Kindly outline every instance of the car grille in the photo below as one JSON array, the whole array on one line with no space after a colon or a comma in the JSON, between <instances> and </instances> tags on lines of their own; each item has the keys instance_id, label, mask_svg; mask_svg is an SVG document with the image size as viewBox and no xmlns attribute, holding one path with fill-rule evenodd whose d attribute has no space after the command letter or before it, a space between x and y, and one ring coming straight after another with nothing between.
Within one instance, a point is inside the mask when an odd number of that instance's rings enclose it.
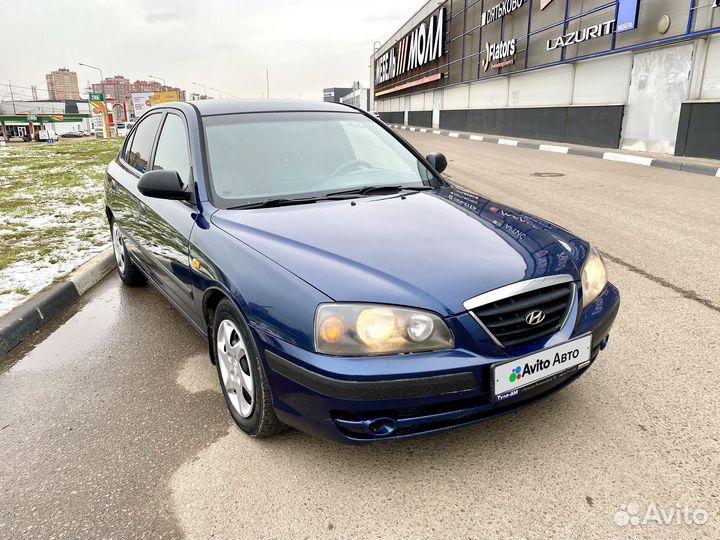
<instances>
[{"instance_id":1,"label":"car grille","mask_svg":"<svg viewBox=\"0 0 720 540\"><path fill-rule=\"evenodd\" d=\"M494 339L503 347L512 347L528 343L551 335L560 330L572 303L575 286L571 283L564 283L558 285L550 286L499 300L489 304L473 309L472 312ZM526 322L526 316L536 310L540 310L545 314L545 318L538 324L532 326Z\"/></svg>"}]
</instances>

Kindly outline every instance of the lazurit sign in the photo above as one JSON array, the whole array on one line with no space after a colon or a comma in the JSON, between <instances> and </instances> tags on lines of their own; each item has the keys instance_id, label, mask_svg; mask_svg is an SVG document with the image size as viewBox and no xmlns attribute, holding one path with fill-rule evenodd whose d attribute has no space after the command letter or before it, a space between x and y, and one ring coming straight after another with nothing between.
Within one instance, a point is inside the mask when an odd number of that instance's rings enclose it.
<instances>
[{"instance_id":1,"label":"lazurit sign","mask_svg":"<svg viewBox=\"0 0 720 540\"><path fill-rule=\"evenodd\" d=\"M392 48L387 51L376 61L375 72L375 84L381 84L391 80L409 71L422 66L445 55L445 8L441 8L433 15L416 27L408 34L398 41Z\"/></svg>"},{"instance_id":2,"label":"lazurit sign","mask_svg":"<svg viewBox=\"0 0 720 540\"><path fill-rule=\"evenodd\" d=\"M547 50L549 51L575 44L577 44L597 38L612 34L615 29L616 20L612 20L573 32L558 37L547 41Z\"/></svg>"}]
</instances>

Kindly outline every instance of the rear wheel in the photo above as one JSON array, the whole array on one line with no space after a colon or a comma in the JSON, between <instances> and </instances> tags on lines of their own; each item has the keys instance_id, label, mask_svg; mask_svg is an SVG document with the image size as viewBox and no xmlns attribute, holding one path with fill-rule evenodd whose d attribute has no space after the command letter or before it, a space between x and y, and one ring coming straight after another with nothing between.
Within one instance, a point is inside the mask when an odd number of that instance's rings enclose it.
<instances>
[{"instance_id":1,"label":"rear wheel","mask_svg":"<svg viewBox=\"0 0 720 540\"><path fill-rule=\"evenodd\" d=\"M129 256L125 243L125 238L116 222L114 220L111 225L111 229L112 243L116 261L119 276L126 285L134 286L144 284L147 279L132 261Z\"/></svg>"},{"instance_id":2,"label":"rear wheel","mask_svg":"<svg viewBox=\"0 0 720 540\"><path fill-rule=\"evenodd\" d=\"M213 331L218 376L223 394L231 416L240 429L249 435L258 438L267 437L282 431L285 426L277 419L272 406L272 398L259 354L250 330L239 311L230 300L224 299L219 303L215 313Z\"/></svg>"}]
</instances>

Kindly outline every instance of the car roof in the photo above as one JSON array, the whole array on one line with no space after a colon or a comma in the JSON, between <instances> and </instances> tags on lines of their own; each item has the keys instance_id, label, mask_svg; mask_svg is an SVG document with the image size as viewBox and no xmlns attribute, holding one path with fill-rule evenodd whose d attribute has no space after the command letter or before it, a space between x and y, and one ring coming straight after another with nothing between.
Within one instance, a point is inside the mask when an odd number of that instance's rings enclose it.
<instances>
[{"instance_id":1,"label":"car roof","mask_svg":"<svg viewBox=\"0 0 720 540\"><path fill-rule=\"evenodd\" d=\"M201 100L189 102L199 111L202 116L207 116L240 113L263 112L300 111L327 112L354 112L353 108L340 104L317 101L285 100L261 100L240 99L236 100Z\"/></svg>"}]
</instances>

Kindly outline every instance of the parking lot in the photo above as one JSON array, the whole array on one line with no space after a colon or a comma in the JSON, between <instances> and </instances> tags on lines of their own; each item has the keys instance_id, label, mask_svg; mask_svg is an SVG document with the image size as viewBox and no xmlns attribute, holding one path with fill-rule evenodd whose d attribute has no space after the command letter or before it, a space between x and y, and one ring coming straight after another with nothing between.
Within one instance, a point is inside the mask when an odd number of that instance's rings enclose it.
<instances>
[{"instance_id":1,"label":"parking lot","mask_svg":"<svg viewBox=\"0 0 720 540\"><path fill-rule=\"evenodd\" d=\"M363 448L337 446L292 430L260 442L241 435L227 413L204 342L158 292L149 287L124 289L114 273L54 322L0 362L0 537L46 537L435 538L480 537L691 538L720 536L720 371L715 368L720 351L720 236L720 179L664 170L418 133L401 133L424 153L441 150L449 159L448 178L464 187L556 222L591 241L605 256L611 280L620 288L623 302L606 350L583 378L553 397L510 416L433 437ZM673 518L671 524L641 523L647 508L652 505L665 512L687 508L708 514L704 525ZM623 512L638 508L640 523L624 525Z\"/></svg>"}]
</instances>

